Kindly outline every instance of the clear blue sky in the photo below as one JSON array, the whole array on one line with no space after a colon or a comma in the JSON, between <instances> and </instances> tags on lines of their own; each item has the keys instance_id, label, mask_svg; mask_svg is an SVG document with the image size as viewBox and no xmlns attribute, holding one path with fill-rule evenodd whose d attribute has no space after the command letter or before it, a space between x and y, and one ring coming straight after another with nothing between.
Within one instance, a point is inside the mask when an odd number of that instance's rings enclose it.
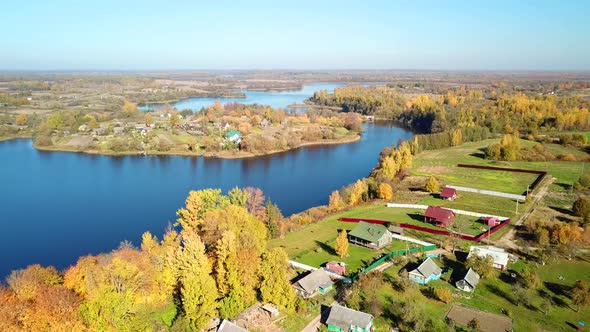
<instances>
[{"instance_id":1,"label":"clear blue sky","mask_svg":"<svg viewBox=\"0 0 590 332\"><path fill-rule=\"evenodd\" d=\"M121 70L184 69L429 69L452 70L590 70L590 1L480 1L476 0L454 1L433 0L429 1L345 1L300 0L296 1L245 1L211 0L206 1L120 0L71 1L59 0L6 0L0 8L0 70L116 69Z\"/></svg>"}]
</instances>

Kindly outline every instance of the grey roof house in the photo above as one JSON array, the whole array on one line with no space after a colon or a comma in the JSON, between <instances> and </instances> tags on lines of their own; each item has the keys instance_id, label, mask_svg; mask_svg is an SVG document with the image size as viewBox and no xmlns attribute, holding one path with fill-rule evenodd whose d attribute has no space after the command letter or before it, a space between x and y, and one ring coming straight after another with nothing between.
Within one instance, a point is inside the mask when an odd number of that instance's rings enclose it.
<instances>
[{"instance_id":1,"label":"grey roof house","mask_svg":"<svg viewBox=\"0 0 590 332\"><path fill-rule=\"evenodd\" d=\"M480 278L480 277L474 270L470 268L467 272L463 279L460 280L456 282L456 287L461 290L469 292L472 292L476 287L479 282Z\"/></svg>"},{"instance_id":2,"label":"grey roof house","mask_svg":"<svg viewBox=\"0 0 590 332\"><path fill-rule=\"evenodd\" d=\"M372 330L373 322L374 317L370 314L347 308L337 304L333 304L330 308L329 314L325 323L330 331L354 331L367 332Z\"/></svg>"},{"instance_id":3,"label":"grey roof house","mask_svg":"<svg viewBox=\"0 0 590 332\"><path fill-rule=\"evenodd\" d=\"M431 281L439 279L443 270L430 258L428 258L423 262L415 269L409 272L409 279L413 281L417 282L421 284L426 284Z\"/></svg>"},{"instance_id":4,"label":"grey roof house","mask_svg":"<svg viewBox=\"0 0 590 332\"><path fill-rule=\"evenodd\" d=\"M248 330L241 327L235 324L228 320L223 320L221 324L217 330L219 332L248 332Z\"/></svg>"},{"instance_id":5,"label":"grey roof house","mask_svg":"<svg viewBox=\"0 0 590 332\"><path fill-rule=\"evenodd\" d=\"M315 296L319 294L324 294L330 290L333 286L333 282L327 272L322 269L318 269L313 271L293 284L296 294L301 297L307 299Z\"/></svg>"},{"instance_id":6,"label":"grey roof house","mask_svg":"<svg viewBox=\"0 0 590 332\"><path fill-rule=\"evenodd\" d=\"M392 235L384 225L368 223L369 222L360 221L354 229L348 233L349 242L355 244L363 246L374 249L380 249L390 244L393 238Z\"/></svg>"}]
</instances>

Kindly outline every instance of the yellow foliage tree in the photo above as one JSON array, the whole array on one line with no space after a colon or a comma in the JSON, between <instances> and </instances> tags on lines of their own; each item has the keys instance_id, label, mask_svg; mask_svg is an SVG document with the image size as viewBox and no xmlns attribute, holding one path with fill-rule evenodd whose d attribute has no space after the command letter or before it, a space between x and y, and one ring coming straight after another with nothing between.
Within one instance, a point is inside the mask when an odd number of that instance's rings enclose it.
<instances>
[{"instance_id":1,"label":"yellow foliage tree","mask_svg":"<svg viewBox=\"0 0 590 332\"><path fill-rule=\"evenodd\" d=\"M366 182L360 179L355 182L355 183L352 188L349 199L349 205L353 206L363 201L363 195L367 192L368 188Z\"/></svg>"},{"instance_id":2,"label":"yellow foliage tree","mask_svg":"<svg viewBox=\"0 0 590 332\"><path fill-rule=\"evenodd\" d=\"M440 189L440 185L438 181L435 177L431 176L428 181L425 187L426 191L427 191L430 193L440 192L439 191Z\"/></svg>"},{"instance_id":3,"label":"yellow foliage tree","mask_svg":"<svg viewBox=\"0 0 590 332\"><path fill-rule=\"evenodd\" d=\"M122 110L125 115L129 117L137 114L138 113L138 109L136 104L128 101L124 101L124 104Z\"/></svg>"},{"instance_id":4,"label":"yellow foliage tree","mask_svg":"<svg viewBox=\"0 0 590 332\"><path fill-rule=\"evenodd\" d=\"M333 210L335 211L339 209L341 205L341 198L340 194L338 190L332 192L329 198L329 207Z\"/></svg>"},{"instance_id":5,"label":"yellow foliage tree","mask_svg":"<svg viewBox=\"0 0 590 332\"><path fill-rule=\"evenodd\" d=\"M392 180L394 179L396 174L397 174L397 168L398 168L393 157L391 156L390 156L383 158L382 169L383 174L387 179Z\"/></svg>"},{"instance_id":6,"label":"yellow foliage tree","mask_svg":"<svg viewBox=\"0 0 590 332\"><path fill-rule=\"evenodd\" d=\"M335 250L338 255L342 258L346 257L348 253L349 244L346 231L342 230L337 237Z\"/></svg>"},{"instance_id":7,"label":"yellow foliage tree","mask_svg":"<svg viewBox=\"0 0 590 332\"><path fill-rule=\"evenodd\" d=\"M377 189L379 198L382 199L387 200L391 200L393 197L393 191L391 185L390 185L387 183L380 183Z\"/></svg>"},{"instance_id":8,"label":"yellow foliage tree","mask_svg":"<svg viewBox=\"0 0 590 332\"><path fill-rule=\"evenodd\" d=\"M16 125L21 126L25 125L27 121L27 115L25 114L19 114L16 118L16 122L15 120Z\"/></svg>"}]
</instances>

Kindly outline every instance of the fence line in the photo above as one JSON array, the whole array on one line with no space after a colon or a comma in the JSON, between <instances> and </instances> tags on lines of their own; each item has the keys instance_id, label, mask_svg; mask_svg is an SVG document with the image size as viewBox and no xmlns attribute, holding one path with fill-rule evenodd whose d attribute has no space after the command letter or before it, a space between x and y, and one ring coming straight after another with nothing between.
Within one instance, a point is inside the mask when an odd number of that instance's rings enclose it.
<instances>
[{"instance_id":1,"label":"fence line","mask_svg":"<svg viewBox=\"0 0 590 332\"><path fill-rule=\"evenodd\" d=\"M497 218L501 220L505 220L509 218L506 217L475 212L449 208L444 208L452 211L456 214L472 216L483 218L486 217L493 217ZM410 208L421 209L425 210L429 207L426 205L409 204L387 203L386 206L392 208Z\"/></svg>"},{"instance_id":2,"label":"fence line","mask_svg":"<svg viewBox=\"0 0 590 332\"><path fill-rule=\"evenodd\" d=\"M451 185L447 185L447 187L455 189L458 191L470 192L480 194L486 195L506 198L518 200L522 200L522 201L526 200L526 196L522 195L512 194L501 192L474 188L457 186Z\"/></svg>"},{"instance_id":3,"label":"fence line","mask_svg":"<svg viewBox=\"0 0 590 332\"><path fill-rule=\"evenodd\" d=\"M289 263L292 267L302 269L308 271L313 271L318 269L320 269L315 267L301 263L291 260L289 260ZM323 269L327 274L334 278L339 279L344 279L346 278L336 273Z\"/></svg>"},{"instance_id":4,"label":"fence line","mask_svg":"<svg viewBox=\"0 0 590 332\"><path fill-rule=\"evenodd\" d=\"M416 239L409 237L404 236L396 234L392 234L392 237L397 239L401 240L418 244L424 246L430 246L434 244L427 242Z\"/></svg>"}]
</instances>

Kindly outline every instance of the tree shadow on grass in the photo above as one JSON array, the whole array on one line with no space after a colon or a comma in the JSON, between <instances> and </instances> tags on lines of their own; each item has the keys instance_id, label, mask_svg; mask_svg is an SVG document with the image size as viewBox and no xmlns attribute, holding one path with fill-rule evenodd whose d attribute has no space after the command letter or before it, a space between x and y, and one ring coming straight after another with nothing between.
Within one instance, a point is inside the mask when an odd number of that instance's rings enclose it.
<instances>
[{"instance_id":1,"label":"tree shadow on grass","mask_svg":"<svg viewBox=\"0 0 590 332\"><path fill-rule=\"evenodd\" d=\"M476 152L469 154L470 156L482 159L485 159L485 154L486 148L479 148Z\"/></svg>"},{"instance_id":2,"label":"tree shadow on grass","mask_svg":"<svg viewBox=\"0 0 590 332\"><path fill-rule=\"evenodd\" d=\"M553 304L562 308L569 307L568 304L559 297L557 296L553 296L547 292L543 289L538 291L539 295L543 298L547 299Z\"/></svg>"},{"instance_id":3,"label":"tree shadow on grass","mask_svg":"<svg viewBox=\"0 0 590 332\"><path fill-rule=\"evenodd\" d=\"M518 305L518 304L512 296L501 289L495 285L491 284L489 284L485 286L489 291L496 295L505 299L514 305Z\"/></svg>"},{"instance_id":4,"label":"tree shadow on grass","mask_svg":"<svg viewBox=\"0 0 590 332\"><path fill-rule=\"evenodd\" d=\"M550 207L551 209L560 213L571 216L575 216L572 210L559 207L551 206Z\"/></svg>"},{"instance_id":5,"label":"tree shadow on grass","mask_svg":"<svg viewBox=\"0 0 590 332\"><path fill-rule=\"evenodd\" d=\"M452 269L452 274L451 272L449 283L453 284L452 283L457 280L460 280L465 276L467 269L464 267L465 266L457 261L449 259L443 256L442 261L445 267Z\"/></svg>"},{"instance_id":6,"label":"tree shadow on grass","mask_svg":"<svg viewBox=\"0 0 590 332\"><path fill-rule=\"evenodd\" d=\"M316 245L318 245L321 249L325 251L331 255L337 255L337 254L334 248L331 246L323 242L316 240L315 241Z\"/></svg>"},{"instance_id":7,"label":"tree shadow on grass","mask_svg":"<svg viewBox=\"0 0 590 332\"><path fill-rule=\"evenodd\" d=\"M543 283L545 287L556 295L559 296L564 296L568 297L572 287L551 282L545 282Z\"/></svg>"}]
</instances>

